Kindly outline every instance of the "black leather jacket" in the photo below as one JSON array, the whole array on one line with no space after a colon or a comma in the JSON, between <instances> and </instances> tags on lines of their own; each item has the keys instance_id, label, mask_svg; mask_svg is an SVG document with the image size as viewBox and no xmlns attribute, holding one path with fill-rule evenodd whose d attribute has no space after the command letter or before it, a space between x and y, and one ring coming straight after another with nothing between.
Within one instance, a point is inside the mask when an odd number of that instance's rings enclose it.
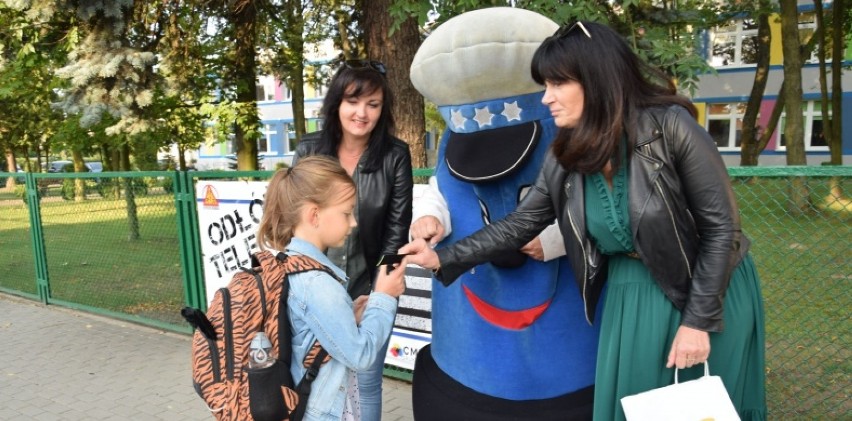
<instances>
[{"instance_id":1,"label":"black leather jacket","mask_svg":"<svg viewBox=\"0 0 852 421\"><path fill-rule=\"evenodd\" d=\"M361 171L356 188L359 214L358 219L360 238L368 267L374 266L382 254L396 254L400 248L408 242L408 233L412 218L413 180L411 157L408 144L397 138L391 138L392 144L383 160L381 169L368 173ZM293 165L302 157L315 154L319 145L320 131L306 135L297 146L293 159ZM351 291L369 294L369 285L363 286L352 286Z\"/></svg>"},{"instance_id":2,"label":"black leather jacket","mask_svg":"<svg viewBox=\"0 0 852 421\"><path fill-rule=\"evenodd\" d=\"M682 325L706 331L721 331L723 327L723 301L733 269L747 253L750 241L741 233L738 209L726 170L713 140L685 109L679 106L647 108L638 120L637 140L629 164L629 212L634 246L640 257L666 295L682 313ZM606 256L600 254L586 232L583 174L568 173L558 162L553 154L549 152L534 186L512 214L447 248L436 250L442 267L437 275L445 283L451 282L471 267L489 260L500 251L521 248L556 217L584 300L587 319L590 323L606 277Z\"/></svg>"}]
</instances>

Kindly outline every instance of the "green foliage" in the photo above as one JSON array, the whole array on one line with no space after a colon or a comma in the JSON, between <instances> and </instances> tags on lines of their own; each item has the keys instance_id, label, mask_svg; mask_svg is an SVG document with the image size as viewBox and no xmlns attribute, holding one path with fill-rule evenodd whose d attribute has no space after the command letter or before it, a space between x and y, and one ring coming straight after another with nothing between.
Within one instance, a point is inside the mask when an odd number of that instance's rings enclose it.
<instances>
[{"instance_id":1,"label":"green foliage","mask_svg":"<svg viewBox=\"0 0 852 421\"><path fill-rule=\"evenodd\" d=\"M19 198L26 204L28 204L28 200L27 195L26 186L20 184L15 186L14 191L15 196Z\"/></svg>"},{"instance_id":2,"label":"green foliage","mask_svg":"<svg viewBox=\"0 0 852 421\"><path fill-rule=\"evenodd\" d=\"M289 168L289 165L285 162L281 161L282 162L276 162L274 170L278 170L286 168Z\"/></svg>"},{"instance_id":3,"label":"green foliage","mask_svg":"<svg viewBox=\"0 0 852 421\"><path fill-rule=\"evenodd\" d=\"M96 186L96 191L101 197L108 198L119 198L122 194L122 189L126 184L123 180L116 178L102 179ZM133 189L134 197L147 196L149 187L145 180L141 178L132 178L130 181L131 188Z\"/></svg>"},{"instance_id":4,"label":"green foliage","mask_svg":"<svg viewBox=\"0 0 852 421\"><path fill-rule=\"evenodd\" d=\"M172 177L163 177L159 182L160 186L162 187L165 192L170 194L174 192L174 181Z\"/></svg>"},{"instance_id":5,"label":"green foliage","mask_svg":"<svg viewBox=\"0 0 852 421\"><path fill-rule=\"evenodd\" d=\"M70 201L75 199L76 193L76 185L77 179L72 179L67 178L62 180L60 191L60 196L65 200ZM92 191L97 189L97 183L90 179L81 179L84 189L82 194L87 195Z\"/></svg>"}]
</instances>

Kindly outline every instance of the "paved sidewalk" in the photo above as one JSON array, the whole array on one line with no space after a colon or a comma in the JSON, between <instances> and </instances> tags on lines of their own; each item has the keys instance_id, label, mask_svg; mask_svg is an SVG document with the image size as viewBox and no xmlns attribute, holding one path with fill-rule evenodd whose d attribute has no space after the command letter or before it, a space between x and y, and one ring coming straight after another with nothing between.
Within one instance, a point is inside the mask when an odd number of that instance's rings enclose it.
<instances>
[{"instance_id":1,"label":"paved sidewalk","mask_svg":"<svg viewBox=\"0 0 852 421\"><path fill-rule=\"evenodd\" d=\"M49 306L0 293L0 420L213 420L205 406L192 387L189 363L190 337L54 306ZM384 384L383 421L413 421L410 397L410 384L386 378Z\"/></svg>"}]
</instances>

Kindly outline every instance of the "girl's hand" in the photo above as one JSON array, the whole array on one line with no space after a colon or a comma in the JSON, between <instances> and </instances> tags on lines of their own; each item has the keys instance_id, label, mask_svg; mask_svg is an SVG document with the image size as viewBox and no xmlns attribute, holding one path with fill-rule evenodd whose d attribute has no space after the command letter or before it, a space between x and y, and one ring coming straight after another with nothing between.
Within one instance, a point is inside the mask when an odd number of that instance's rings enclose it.
<instances>
[{"instance_id":1,"label":"girl's hand","mask_svg":"<svg viewBox=\"0 0 852 421\"><path fill-rule=\"evenodd\" d=\"M405 286L404 273L408 258L407 256L401 263L397 264L395 268L392 271L388 272L388 265L383 265L378 268L375 291L379 292L383 292L396 298L403 294L405 290Z\"/></svg>"},{"instance_id":2,"label":"girl's hand","mask_svg":"<svg viewBox=\"0 0 852 421\"><path fill-rule=\"evenodd\" d=\"M360 325L360 322L367 304L369 296L367 295L362 295L355 298L353 304L353 308L356 324Z\"/></svg>"},{"instance_id":3,"label":"girl's hand","mask_svg":"<svg viewBox=\"0 0 852 421\"><path fill-rule=\"evenodd\" d=\"M703 331L684 326L680 326L673 341L666 365L667 369L675 366L680 369L684 368L688 368L700 363L706 362L710 352L710 344L708 332Z\"/></svg>"},{"instance_id":4,"label":"girl's hand","mask_svg":"<svg viewBox=\"0 0 852 421\"><path fill-rule=\"evenodd\" d=\"M399 254L408 254L405 261L415 264L425 268L435 270L440 268L440 263L437 255L427 242L422 238L411 242L403 247L399 250Z\"/></svg>"}]
</instances>

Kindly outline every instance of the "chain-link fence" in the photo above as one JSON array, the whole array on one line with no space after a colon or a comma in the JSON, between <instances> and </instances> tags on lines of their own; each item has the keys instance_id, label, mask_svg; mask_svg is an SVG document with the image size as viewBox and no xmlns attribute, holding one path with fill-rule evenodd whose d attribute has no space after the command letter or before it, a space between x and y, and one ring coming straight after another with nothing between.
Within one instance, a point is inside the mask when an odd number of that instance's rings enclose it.
<instances>
[{"instance_id":1,"label":"chain-link fence","mask_svg":"<svg viewBox=\"0 0 852 421\"><path fill-rule=\"evenodd\" d=\"M0 200L3 256L0 260L5 273L0 279L0 288L18 290L26 294L33 294L42 301L93 311L154 325L177 326L181 318L175 311L184 301L175 201L173 188L175 173L132 173L90 173L26 174L26 183Z\"/></svg>"},{"instance_id":2,"label":"chain-link fence","mask_svg":"<svg viewBox=\"0 0 852 421\"><path fill-rule=\"evenodd\" d=\"M843 181L849 182L852 168L734 168L730 170L742 217L743 229L752 241L752 252L761 277L766 314L766 351L768 410L774 419L850 419L852 412L850 373L852 366L850 346L852 294L849 287L852 280L852 191L843 192Z\"/></svg>"},{"instance_id":3,"label":"chain-link fence","mask_svg":"<svg viewBox=\"0 0 852 421\"><path fill-rule=\"evenodd\" d=\"M231 180L248 177L267 180L271 172L154 172L146 173L26 174L26 184L16 191L0 190L0 291L183 332L190 332L177 313L186 304L198 306L205 298L200 258L194 184L199 179ZM767 386L770 419L852 419L850 371L850 323L852 260L852 191L843 191L852 176L852 167L782 167L774 168L730 168L746 234L753 240L752 252L761 276L766 310ZM427 176L429 171L417 170L416 176ZM7 177L21 174L0 174L0 183Z\"/></svg>"}]
</instances>

